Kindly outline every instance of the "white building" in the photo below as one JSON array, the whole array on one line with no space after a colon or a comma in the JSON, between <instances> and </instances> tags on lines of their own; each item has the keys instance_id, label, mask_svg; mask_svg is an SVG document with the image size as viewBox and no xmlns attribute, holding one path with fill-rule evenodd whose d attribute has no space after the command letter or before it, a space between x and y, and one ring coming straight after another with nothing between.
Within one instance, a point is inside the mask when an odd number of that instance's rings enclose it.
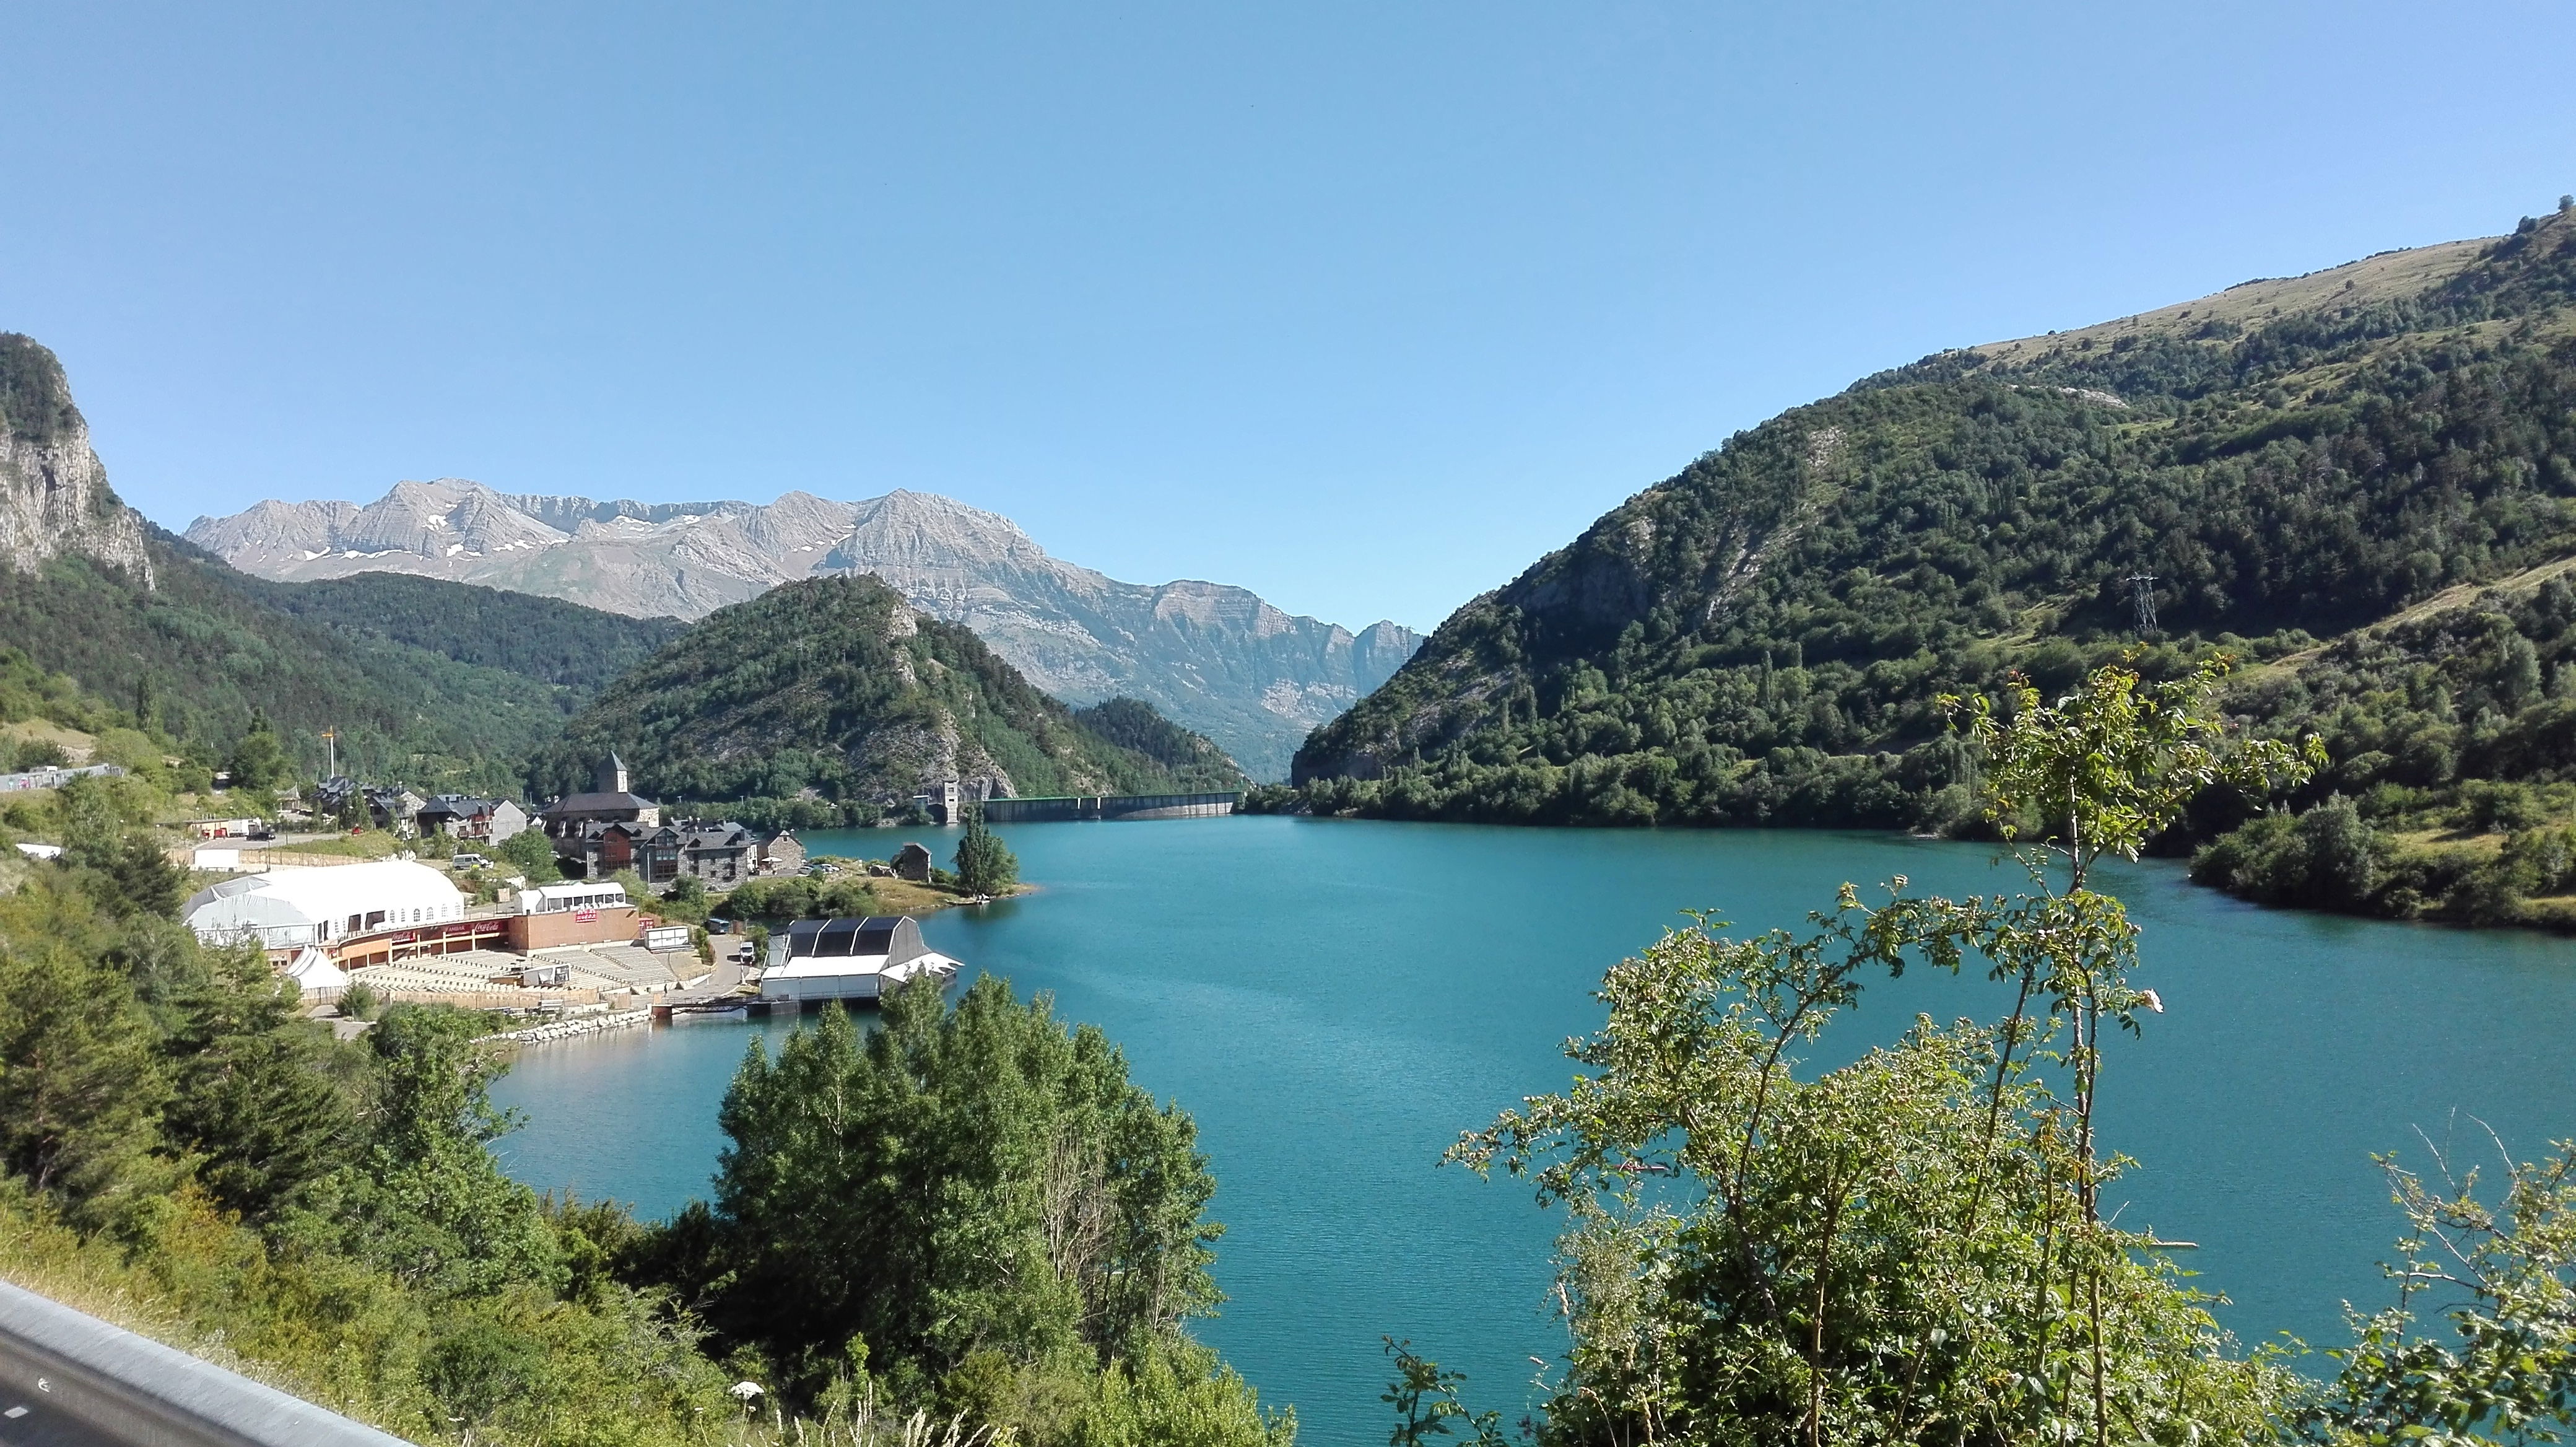
<instances>
[{"instance_id":1,"label":"white building","mask_svg":"<svg viewBox=\"0 0 2576 1447\"><path fill-rule=\"evenodd\" d=\"M612 881L575 881L522 889L517 896L520 913L529 915L625 908L633 904L623 885Z\"/></svg>"},{"instance_id":2,"label":"white building","mask_svg":"<svg viewBox=\"0 0 2576 1447\"><path fill-rule=\"evenodd\" d=\"M352 865L277 869L219 883L189 898L182 917L201 939L213 944L256 940L269 951L289 951L383 929L451 922L463 919L467 900L442 871L409 861L379 861Z\"/></svg>"},{"instance_id":3,"label":"white building","mask_svg":"<svg viewBox=\"0 0 2576 1447\"><path fill-rule=\"evenodd\" d=\"M767 1008L795 1010L816 1007L827 1001L863 1002L879 1000L884 990L927 974L944 986L960 969L959 962L927 948L916 920L900 916L795 921L784 935L786 960L762 974L758 998ZM773 935L773 949L782 942Z\"/></svg>"}]
</instances>

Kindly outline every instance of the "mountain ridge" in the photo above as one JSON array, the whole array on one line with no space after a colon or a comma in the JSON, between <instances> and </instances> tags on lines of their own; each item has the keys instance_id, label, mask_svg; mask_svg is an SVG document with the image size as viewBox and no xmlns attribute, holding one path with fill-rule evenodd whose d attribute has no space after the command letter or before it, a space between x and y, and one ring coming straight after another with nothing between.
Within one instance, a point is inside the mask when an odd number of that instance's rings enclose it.
<instances>
[{"instance_id":1,"label":"mountain ridge","mask_svg":"<svg viewBox=\"0 0 2576 1447\"><path fill-rule=\"evenodd\" d=\"M1277 609L1246 589L1194 580L1134 585L1053 557L1008 518L936 495L902 490L846 504L792 491L771 502L655 504L501 492L476 482L401 482L374 503L265 501L229 517L199 517L186 536L255 576L302 581L369 571L410 572L555 597L639 616L697 617L803 577L870 573L885 579L920 608L971 627L1042 689L1076 706L1132 695L1215 740L1256 776L1279 778L1304 735L1383 682L1421 643L1419 635L1385 620L1357 632Z\"/></svg>"}]
</instances>

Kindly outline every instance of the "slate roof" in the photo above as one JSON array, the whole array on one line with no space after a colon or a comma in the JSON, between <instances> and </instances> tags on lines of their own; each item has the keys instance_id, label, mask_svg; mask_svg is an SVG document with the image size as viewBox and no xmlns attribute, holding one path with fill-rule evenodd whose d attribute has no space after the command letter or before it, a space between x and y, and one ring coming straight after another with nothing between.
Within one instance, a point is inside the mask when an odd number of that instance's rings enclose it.
<instances>
[{"instance_id":1,"label":"slate roof","mask_svg":"<svg viewBox=\"0 0 2576 1447\"><path fill-rule=\"evenodd\" d=\"M658 808L655 802L630 793L585 792L566 796L546 806L544 813L550 815L577 813L627 812Z\"/></svg>"},{"instance_id":2,"label":"slate roof","mask_svg":"<svg viewBox=\"0 0 2576 1447\"><path fill-rule=\"evenodd\" d=\"M440 816L451 816L463 819L487 817L494 812L502 801L471 796L451 794L442 794L430 798L418 812L421 817Z\"/></svg>"}]
</instances>

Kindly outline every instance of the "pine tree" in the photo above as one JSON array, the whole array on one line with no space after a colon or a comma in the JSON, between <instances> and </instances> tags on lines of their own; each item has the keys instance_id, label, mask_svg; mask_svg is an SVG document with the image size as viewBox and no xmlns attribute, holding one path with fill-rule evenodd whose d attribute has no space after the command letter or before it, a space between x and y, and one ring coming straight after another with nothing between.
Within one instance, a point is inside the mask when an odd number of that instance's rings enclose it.
<instances>
[{"instance_id":1,"label":"pine tree","mask_svg":"<svg viewBox=\"0 0 2576 1447\"><path fill-rule=\"evenodd\" d=\"M965 833L956 850L955 865L960 885L969 893L988 896L1007 894L1017 883L1017 861L1011 851L987 829L980 806L967 810Z\"/></svg>"}]
</instances>

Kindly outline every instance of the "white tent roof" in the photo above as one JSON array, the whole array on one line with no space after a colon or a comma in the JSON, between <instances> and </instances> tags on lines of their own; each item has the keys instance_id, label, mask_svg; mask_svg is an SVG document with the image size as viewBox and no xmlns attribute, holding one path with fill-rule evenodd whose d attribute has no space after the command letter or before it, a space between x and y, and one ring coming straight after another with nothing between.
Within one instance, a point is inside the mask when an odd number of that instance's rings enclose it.
<instances>
[{"instance_id":1,"label":"white tent roof","mask_svg":"<svg viewBox=\"0 0 2576 1447\"><path fill-rule=\"evenodd\" d=\"M348 975L333 962L325 951L308 945L295 957L286 974L296 982L303 993L312 994L322 989L342 987L348 983Z\"/></svg>"},{"instance_id":2,"label":"white tent roof","mask_svg":"<svg viewBox=\"0 0 2576 1447\"><path fill-rule=\"evenodd\" d=\"M354 914L416 910L430 911L424 918L460 918L465 898L441 871L410 861L380 861L350 865L275 869L270 872L221 882L190 897L183 915L199 932L335 922Z\"/></svg>"}]
</instances>

